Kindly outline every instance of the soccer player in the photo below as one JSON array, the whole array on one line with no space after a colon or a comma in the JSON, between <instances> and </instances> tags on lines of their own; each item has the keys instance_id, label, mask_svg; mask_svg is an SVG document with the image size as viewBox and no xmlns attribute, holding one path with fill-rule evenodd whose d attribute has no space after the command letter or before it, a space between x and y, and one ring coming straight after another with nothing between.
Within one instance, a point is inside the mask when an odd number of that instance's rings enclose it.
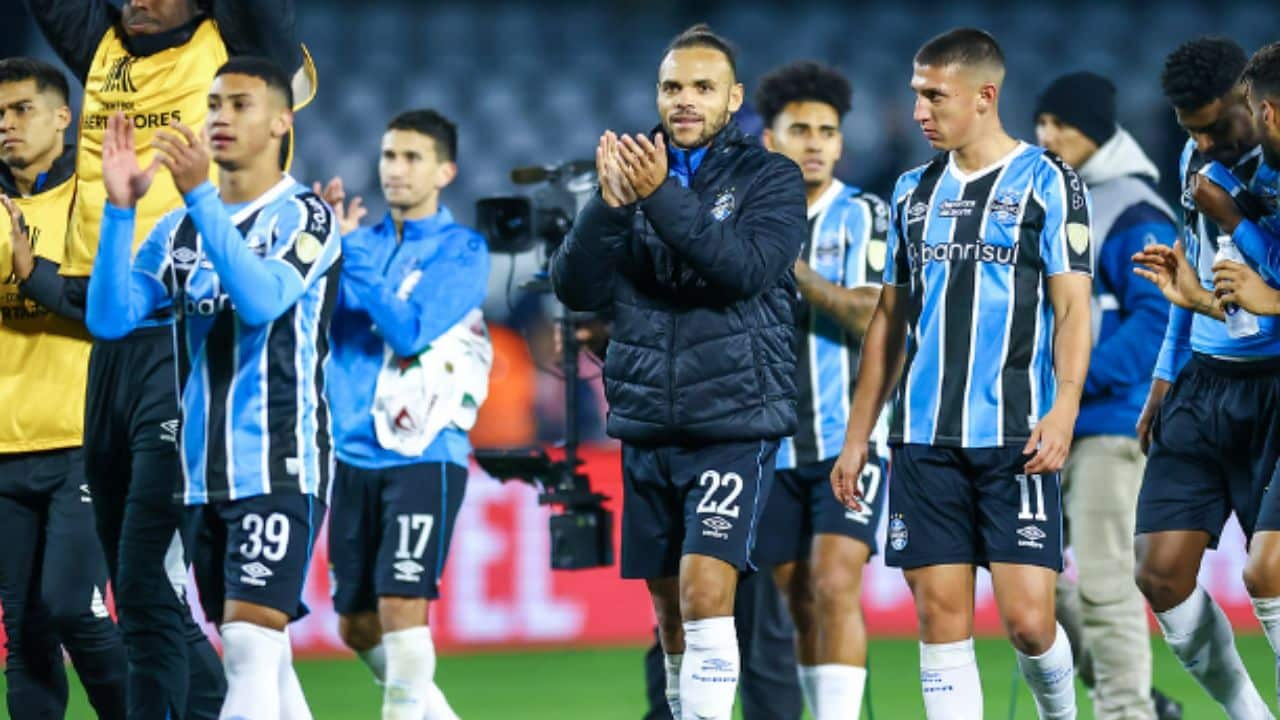
<instances>
[{"instance_id":1,"label":"soccer player","mask_svg":"<svg viewBox=\"0 0 1280 720\"><path fill-rule=\"evenodd\" d=\"M1195 581L1204 550L1215 546L1227 516L1234 511L1250 542L1243 580L1273 648L1280 647L1280 569L1274 559L1280 550L1280 498L1271 486L1280 449L1274 408L1280 400L1280 324L1274 316L1258 317L1259 333L1233 338L1224 322L1223 301L1241 300L1239 281L1262 274L1275 279L1278 238L1273 230L1279 222L1273 206L1248 221L1220 183L1246 186L1246 195L1275 197L1278 175L1271 162L1279 159L1274 104L1280 90L1280 52L1273 46L1258 55L1241 82L1247 59L1242 49L1229 39L1208 36L1183 44L1167 58L1161 83L1180 123L1190 135L1181 163L1184 198L1184 234L1177 252L1148 249L1135 257L1138 273L1156 282L1174 304L1142 428L1150 433L1148 468L1138 507L1140 563L1138 580L1176 657L1231 717L1272 717L1242 665L1226 615ZM1229 276L1214 298L1214 253L1221 236L1236 238L1248 264L1222 263L1216 271Z\"/></svg>"},{"instance_id":2,"label":"soccer player","mask_svg":"<svg viewBox=\"0 0 1280 720\"><path fill-rule=\"evenodd\" d=\"M379 174L389 213L374 227L356 229L363 210L359 197L344 208L340 179L330 183L329 196L344 223L341 290L332 323L332 357L326 389L333 408L337 467L331 502L329 555L335 581L334 604L340 616L339 633L385 686L382 718L448 720L457 718L433 678L436 660L428 619L429 601L439 597L439 583L465 490L471 449L461 415L479 407L464 396L445 397L431 412L444 414L434 437L405 410L413 396L397 398L385 383L387 373L423 372L437 382L463 382L441 375L433 358L448 353L460 378L479 376L487 384L488 364L459 349L459 338L488 347L481 311L487 285L490 258L482 235L456 222L439 195L457 174L457 127L434 110L413 110L394 117L383 134Z\"/></svg>"},{"instance_id":3,"label":"soccer player","mask_svg":"<svg viewBox=\"0 0 1280 720\"><path fill-rule=\"evenodd\" d=\"M887 477L887 423L876 423L875 446L860 477L861 509L847 509L835 498L828 479L842 445L862 339L879 295L889 220L889 208L880 198L838 181L833 175L843 149L841 121L852 105L852 86L840 72L813 62L799 62L779 68L761 79L755 103L764 123L764 147L787 156L802 168L807 195L810 236L795 267L798 290L796 348L799 431L779 446L775 484L760 520L762 530L753 560L768 568L785 596L796 627L797 670L805 700L817 720L858 716L866 677L866 629L861 613L860 592L863 569L877 547L876 539Z\"/></svg>"},{"instance_id":4,"label":"soccer player","mask_svg":"<svg viewBox=\"0 0 1280 720\"><path fill-rule=\"evenodd\" d=\"M728 121L744 99L730 45L702 24L675 37L661 61L656 90L661 125L650 134L621 137L606 131L596 150L601 192L587 203L551 263L552 282L559 299L572 310L612 310L614 321L605 368L609 434L623 441L624 494L622 576L645 579L653 600L667 662L667 692L674 717L725 719L731 717L739 670L733 611L739 572L749 569L759 516L771 485L778 440L795 432L793 331L794 265L805 239L803 179L792 161L768 152Z\"/></svg>"},{"instance_id":5,"label":"soccer player","mask_svg":"<svg viewBox=\"0 0 1280 720\"><path fill-rule=\"evenodd\" d=\"M108 572L93 526L92 500L84 483L83 408L90 340L80 321L60 317L20 294L38 256L59 263L74 186L74 147L64 146L64 133L72 121L67 80L59 69L30 58L0 59L0 205L0 314L0 407L5 408L5 421L0 426L0 595L6 639L6 689L9 717L18 720L64 716L68 693L60 640L66 647L99 718L125 718L125 651L118 631L105 606Z\"/></svg>"},{"instance_id":6,"label":"soccer player","mask_svg":"<svg viewBox=\"0 0 1280 720\"><path fill-rule=\"evenodd\" d=\"M1081 178L1055 155L1010 137L1002 128L998 111L1005 66L997 41L979 29L956 29L933 38L916 53L911 83L916 95L914 117L931 146L941 151L932 161L901 176L893 193L893 214L882 293L867 332L845 446L831 476L836 495L849 507L861 507L858 484L869 457L868 440L886 397L898 386L891 430L893 481L890 486L887 563L904 569L920 618L921 674L927 716L952 720L982 717L982 698L972 637L975 566L989 566L998 609L1042 718L1076 717L1071 645L1054 619L1054 584L1062 566L1062 521L1058 476L1071 442L1090 355L1090 260L1089 201Z\"/></svg>"},{"instance_id":7,"label":"soccer player","mask_svg":"<svg viewBox=\"0 0 1280 720\"><path fill-rule=\"evenodd\" d=\"M116 605L128 655L130 717L157 720L190 712L204 718L216 713L224 690L214 650L198 631L184 602L172 592L165 558L184 564L175 533L183 519L182 505L172 502L181 478L176 444L179 424L174 378L172 311L163 306L127 337L96 341L90 356L84 441L87 479L93 493L97 526L112 575ZM43 303L52 306L72 304L83 295L97 248L101 215L106 200L101 161L108 118L122 111L136 132L144 166L152 161L151 138L174 121L201 128L207 111L207 92L217 69L231 55L266 55L285 68L311 68L295 38L293 0L128 0L121 5L104 0L27 0L33 16L57 54L85 87L76 162L77 178L65 257L60 267L41 262L32 275ZM136 249L162 215L183 205L172 183L162 179L138 204L133 245ZM299 97L306 97L311 75L301 71L296 78Z\"/></svg>"},{"instance_id":8,"label":"soccer player","mask_svg":"<svg viewBox=\"0 0 1280 720\"><path fill-rule=\"evenodd\" d=\"M1144 601L1133 581L1134 549L1134 516L1145 460L1134 431L1134 421L1141 411L1170 307L1157 288L1131 274L1131 256L1151 242L1171 246L1177 234L1173 211L1153 190L1160 173L1129 133L1116 123L1116 89L1109 79L1090 72L1075 72L1055 78L1038 98L1034 116L1038 142L1077 170L1092 194L1096 266L1093 289L1095 341L1072 449L1062 475L1065 504L1079 583L1059 578L1059 617L1070 634L1074 628L1062 612L1065 605L1081 608L1072 641L1078 659L1077 670L1091 690L1095 717L1156 720L1158 705L1173 703L1162 696L1153 704L1150 645Z\"/></svg>"},{"instance_id":9,"label":"soccer player","mask_svg":"<svg viewBox=\"0 0 1280 720\"><path fill-rule=\"evenodd\" d=\"M286 624L306 612L301 595L314 537L322 518L331 467L329 417L323 392L329 317L336 294L340 241L329 205L281 171L280 150L291 129L293 98L287 75L265 58L234 58L220 68L208 93L207 145L179 122L152 139L158 158L145 168L139 166L131 123L123 113L112 116L105 138L103 164L107 195L99 251L90 280L86 319L96 337L121 338L166 303L178 309L178 364L184 422L179 438L186 505L201 506L218 536L226 601L220 622L228 687L222 718L310 718L292 664ZM161 164L168 170L186 208L167 214L149 234L129 269L136 205L149 192ZM220 168L220 190L209 181L210 155Z\"/></svg>"}]
</instances>

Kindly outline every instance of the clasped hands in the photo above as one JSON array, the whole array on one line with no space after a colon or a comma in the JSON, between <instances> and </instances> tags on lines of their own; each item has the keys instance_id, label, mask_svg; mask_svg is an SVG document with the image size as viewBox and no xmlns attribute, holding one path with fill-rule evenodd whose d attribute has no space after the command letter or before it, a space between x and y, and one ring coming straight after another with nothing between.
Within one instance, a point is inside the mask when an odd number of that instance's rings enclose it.
<instances>
[{"instance_id":1,"label":"clasped hands","mask_svg":"<svg viewBox=\"0 0 1280 720\"><path fill-rule=\"evenodd\" d=\"M600 138L596 151L596 166L602 197L608 206L615 208L631 205L652 195L667 178L668 162L664 138L659 132L653 141L643 134L617 136L613 131L606 131Z\"/></svg>"}]
</instances>

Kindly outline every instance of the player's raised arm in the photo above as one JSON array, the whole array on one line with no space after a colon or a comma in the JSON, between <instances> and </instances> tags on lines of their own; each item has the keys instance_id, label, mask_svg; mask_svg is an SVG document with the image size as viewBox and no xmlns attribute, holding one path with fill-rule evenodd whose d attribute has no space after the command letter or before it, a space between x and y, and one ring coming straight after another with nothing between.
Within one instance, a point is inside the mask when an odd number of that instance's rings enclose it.
<instances>
[{"instance_id":1,"label":"player's raised arm","mask_svg":"<svg viewBox=\"0 0 1280 720\"><path fill-rule=\"evenodd\" d=\"M149 191L159 164L155 163L144 169L138 165L132 125L121 112L110 117L103 152L103 170L107 193L107 201L102 221L100 247L89 282L85 317L86 325L94 336L103 339L117 339L131 333L140 322L160 306L166 293L158 278L163 262L170 225L163 221L152 231L139 252L138 268L144 272L132 272L130 258L137 202Z\"/></svg>"},{"instance_id":2,"label":"player's raised arm","mask_svg":"<svg viewBox=\"0 0 1280 720\"><path fill-rule=\"evenodd\" d=\"M485 241L478 234L468 233L469 239L449 243L461 248L458 252L438 259L426 267L407 296L401 297L397 287L390 284L380 268L361 261L365 257L344 252L344 281L377 326L379 333L399 357L413 357L420 353L434 340L483 303L486 292L490 261Z\"/></svg>"},{"instance_id":3,"label":"player's raised arm","mask_svg":"<svg viewBox=\"0 0 1280 720\"><path fill-rule=\"evenodd\" d=\"M723 218L714 209L708 214L701 196L670 177L641 200L641 206L663 242L670 247L703 278L725 294L728 299L740 299L758 295L792 267L802 248L806 234L804 182L799 170L792 161L778 157L770 159L772 164L744 194L739 207L725 206Z\"/></svg>"},{"instance_id":4,"label":"player's raised arm","mask_svg":"<svg viewBox=\"0 0 1280 720\"><path fill-rule=\"evenodd\" d=\"M102 37L119 18L119 13L105 0L26 0L29 11L55 52L81 82L86 82L98 39Z\"/></svg>"},{"instance_id":5,"label":"player's raised arm","mask_svg":"<svg viewBox=\"0 0 1280 720\"><path fill-rule=\"evenodd\" d=\"M217 23L230 56L245 55L267 57L287 72L291 73L303 65L303 57L296 33L296 3L292 0L212 0L211 15Z\"/></svg>"},{"instance_id":6,"label":"player's raised arm","mask_svg":"<svg viewBox=\"0 0 1280 720\"><path fill-rule=\"evenodd\" d=\"M602 309L612 301L616 273L620 271L620 262L624 252L636 197L628 181L622 176L616 149L617 139L613 132L605 132L600 139L595 153L600 192L592 196L580 212L564 242L556 251L550 264L550 276L556 297L572 310L584 311Z\"/></svg>"}]
</instances>

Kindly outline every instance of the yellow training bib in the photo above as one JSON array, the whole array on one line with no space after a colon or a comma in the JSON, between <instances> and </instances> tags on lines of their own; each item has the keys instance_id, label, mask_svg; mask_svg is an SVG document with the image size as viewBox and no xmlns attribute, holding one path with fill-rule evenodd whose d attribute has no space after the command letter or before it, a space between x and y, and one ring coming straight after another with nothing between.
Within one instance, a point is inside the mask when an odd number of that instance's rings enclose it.
<instances>
[{"instance_id":1,"label":"yellow training bib","mask_svg":"<svg viewBox=\"0 0 1280 720\"><path fill-rule=\"evenodd\" d=\"M116 27L107 32L99 44L86 81L79 135L77 163L78 188L65 262L60 272L71 277L89 275L96 253L106 192L102 179L102 146L109 116L122 111L133 124L140 167L148 167L156 153L149 147L156 131L177 120L200 133L207 117L207 96L217 70L228 60L227 50L214 21L202 21L188 43L147 56L134 56L126 49ZM183 204L167 170L161 167L150 190L137 205L134 244L135 251L161 216Z\"/></svg>"},{"instance_id":2,"label":"yellow training bib","mask_svg":"<svg viewBox=\"0 0 1280 720\"><path fill-rule=\"evenodd\" d=\"M8 214L0 211L0 409L0 453L19 453L81 446L90 338L81 324L58 317L20 295L13 272L10 222ZM50 189L28 198L14 198L25 218L36 255L54 262L62 262L70 212L76 189L75 176Z\"/></svg>"}]
</instances>

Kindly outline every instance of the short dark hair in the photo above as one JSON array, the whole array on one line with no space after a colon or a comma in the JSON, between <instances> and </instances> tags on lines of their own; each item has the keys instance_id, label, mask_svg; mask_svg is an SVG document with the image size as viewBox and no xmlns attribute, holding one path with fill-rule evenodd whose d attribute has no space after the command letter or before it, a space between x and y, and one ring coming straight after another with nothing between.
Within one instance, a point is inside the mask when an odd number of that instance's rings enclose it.
<instances>
[{"instance_id":1,"label":"short dark hair","mask_svg":"<svg viewBox=\"0 0 1280 720\"><path fill-rule=\"evenodd\" d=\"M432 109L418 109L403 112L395 116L388 124L387 130L413 131L431 138L434 142L438 160L446 162L456 162L457 154L457 129L455 124L440 113Z\"/></svg>"},{"instance_id":2,"label":"short dark hair","mask_svg":"<svg viewBox=\"0 0 1280 720\"><path fill-rule=\"evenodd\" d=\"M675 50L693 48L709 48L720 52L727 60L734 78L737 79L736 56L736 51L729 41L716 33L705 23L698 23L686 29L674 37L670 42L664 54L669 53Z\"/></svg>"},{"instance_id":3,"label":"short dark hair","mask_svg":"<svg viewBox=\"0 0 1280 720\"><path fill-rule=\"evenodd\" d=\"M1194 110L1205 106L1229 93L1239 82L1240 76L1248 61L1245 51L1234 40L1221 36L1205 36L1185 42L1166 57L1161 77L1162 93L1174 107L1181 110Z\"/></svg>"},{"instance_id":4,"label":"short dark hair","mask_svg":"<svg viewBox=\"0 0 1280 720\"><path fill-rule=\"evenodd\" d=\"M268 89L279 93L285 101L286 107L292 110L294 103L292 86L289 76L274 62L264 57L246 56L238 56L229 60L217 70L215 77L231 74L243 75L263 80Z\"/></svg>"},{"instance_id":5,"label":"short dark hair","mask_svg":"<svg viewBox=\"0 0 1280 720\"><path fill-rule=\"evenodd\" d=\"M38 92L54 91L60 98L64 104L69 103L70 97L69 84L63 72L49 63L29 57L0 58L0 83L8 83L34 80Z\"/></svg>"},{"instance_id":6,"label":"short dark hair","mask_svg":"<svg viewBox=\"0 0 1280 720\"><path fill-rule=\"evenodd\" d=\"M1004 55L998 43L992 35L980 29L972 28L956 28L936 36L928 41L917 51L914 60L917 64L935 66L961 65L966 67L989 66L1003 69L1005 65Z\"/></svg>"},{"instance_id":7,"label":"short dark hair","mask_svg":"<svg viewBox=\"0 0 1280 720\"><path fill-rule=\"evenodd\" d=\"M1274 101L1280 100L1280 42L1273 42L1258 50L1249 60L1241 74L1241 80L1249 86L1251 94L1260 99L1264 98Z\"/></svg>"},{"instance_id":8,"label":"short dark hair","mask_svg":"<svg viewBox=\"0 0 1280 720\"><path fill-rule=\"evenodd\" d=\"M851 109L853 89L847 77L835 69L814 61L798 61L778 68L763 77L755 95L755 105L766 127L771 126L777 117L787 105L793 102L812 101L830 105L840 119Z\"/></svg>"}]
</instances>

